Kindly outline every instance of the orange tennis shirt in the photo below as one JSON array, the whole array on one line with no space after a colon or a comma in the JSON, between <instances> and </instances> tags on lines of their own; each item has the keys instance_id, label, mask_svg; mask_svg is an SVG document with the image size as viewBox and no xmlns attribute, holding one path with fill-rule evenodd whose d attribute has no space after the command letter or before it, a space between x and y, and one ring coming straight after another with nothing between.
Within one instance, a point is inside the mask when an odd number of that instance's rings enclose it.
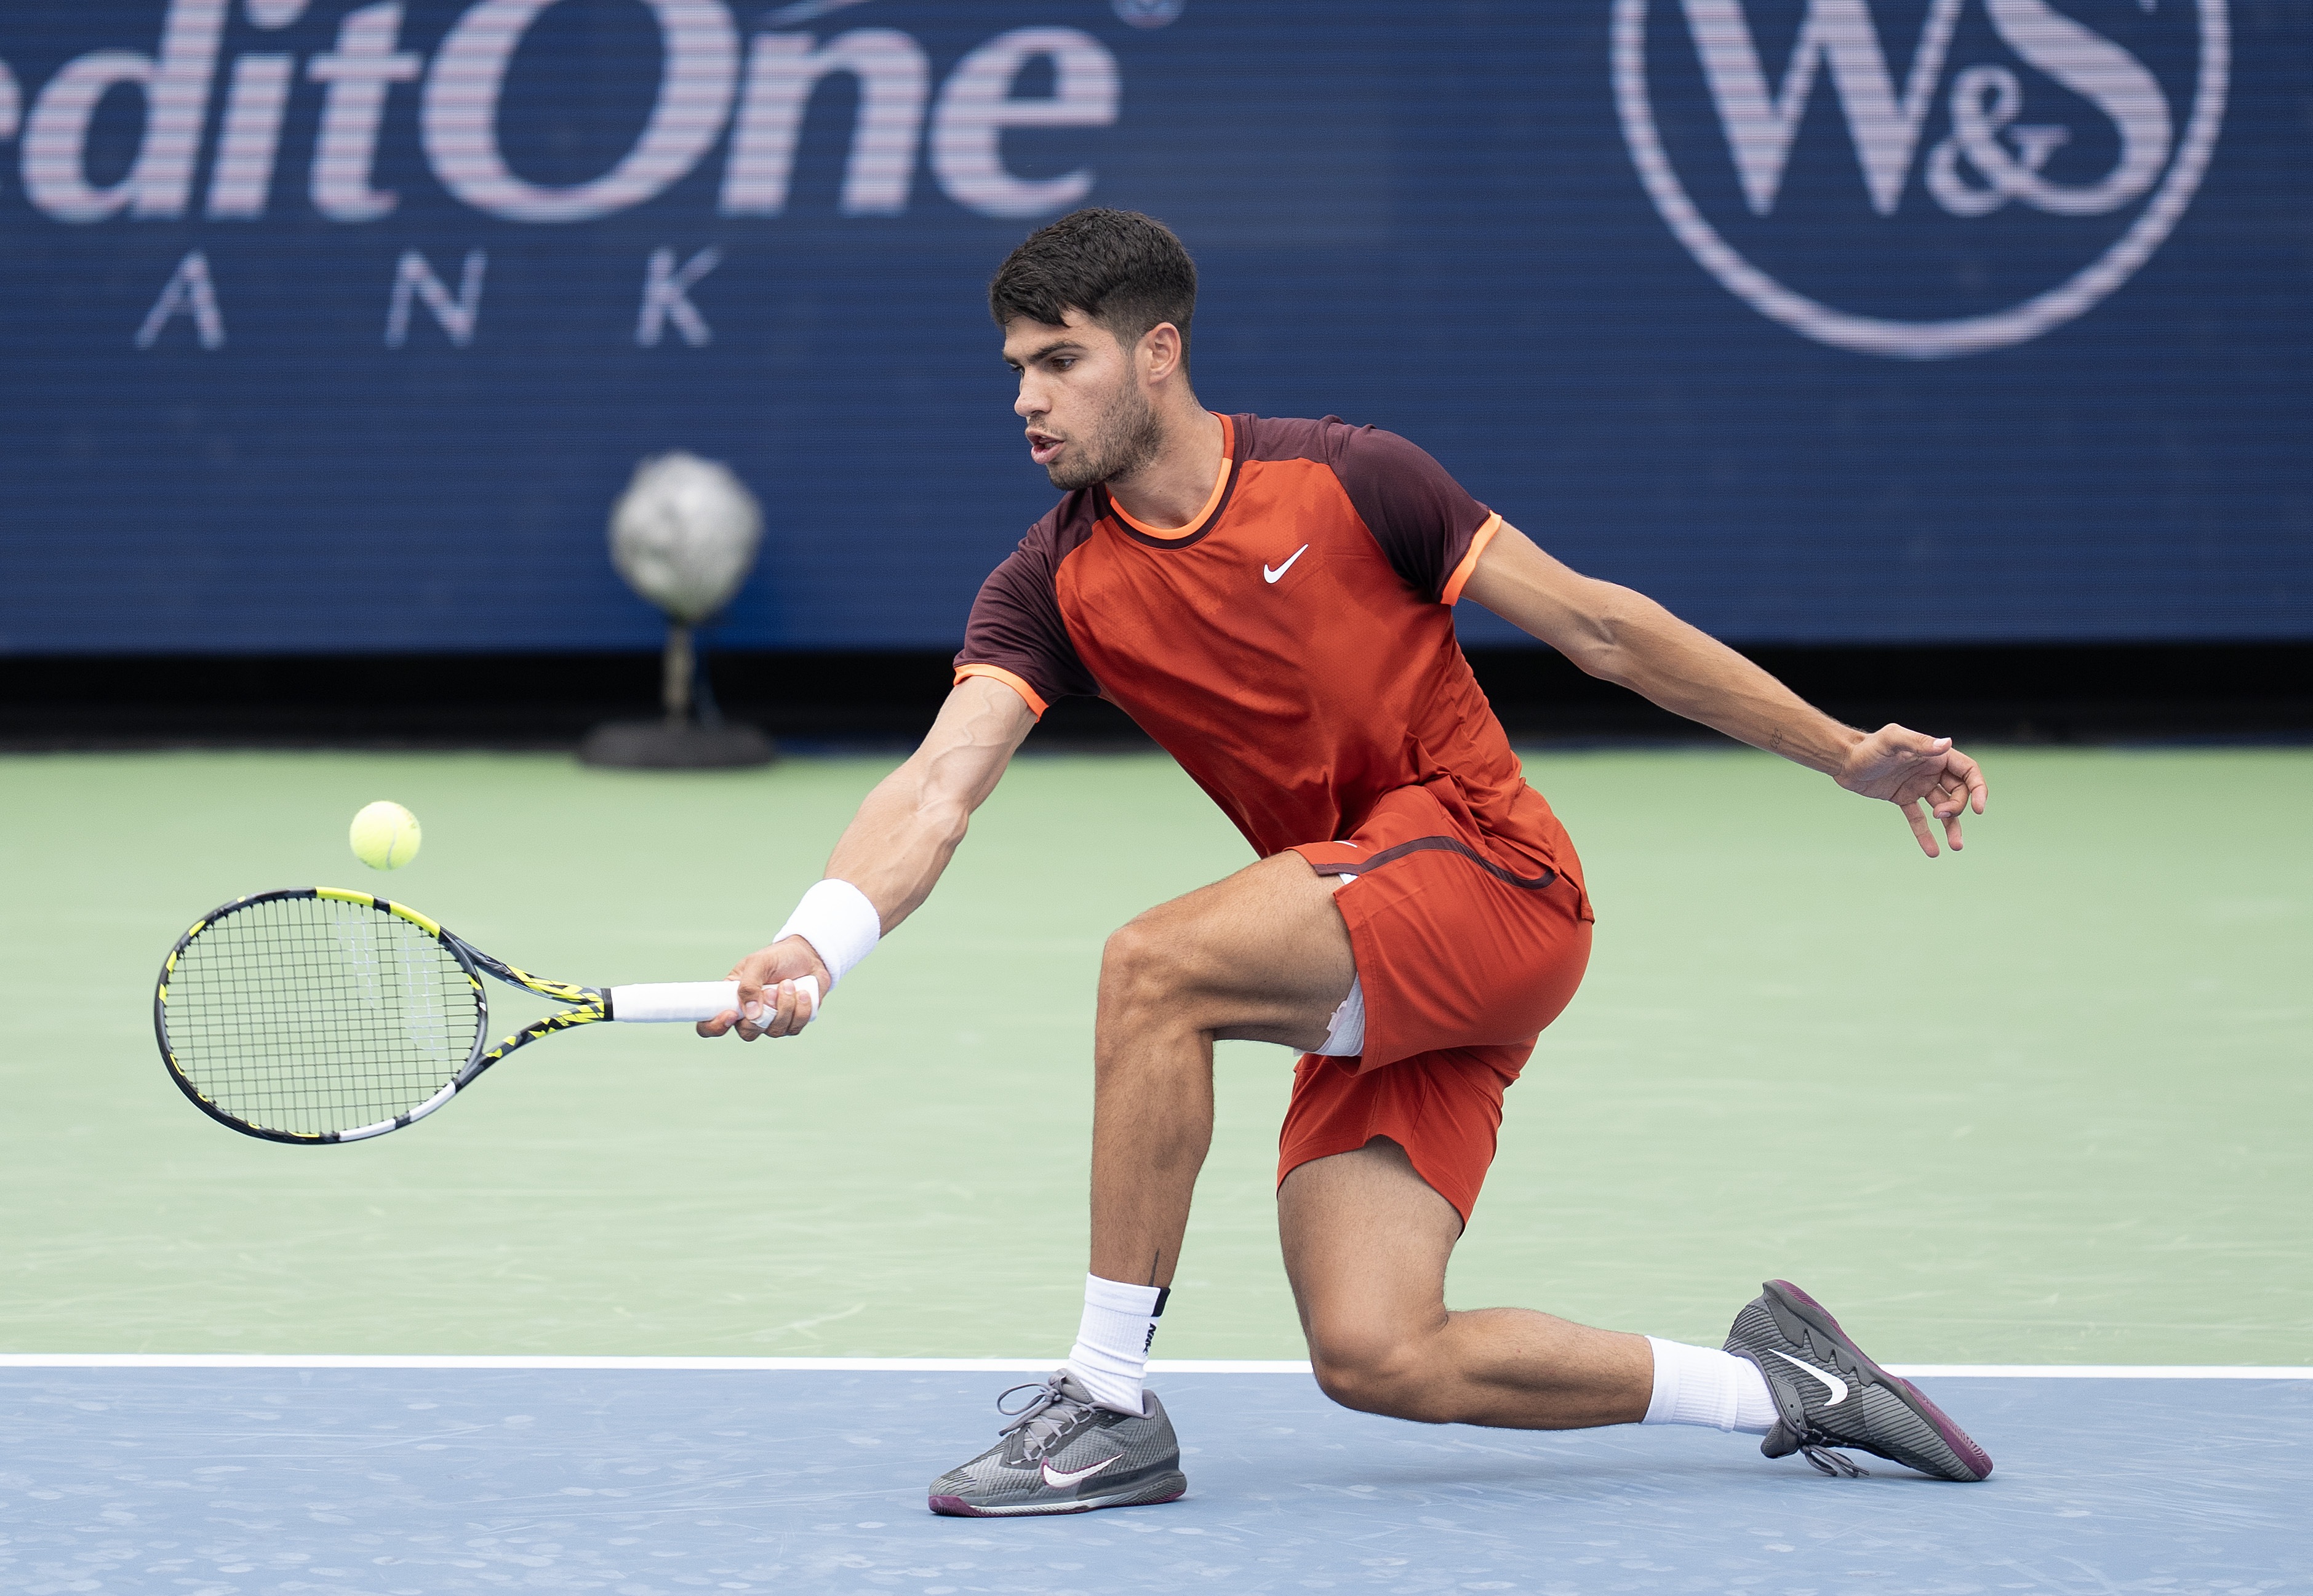
<instances>
[{"instance_id":1,"label":"orange tennis shirt","mask_svg":"<svg viewBox=\"0 0 2313 1596\"><path fill-rule=\"evenodd\" d=\"M1223 416L1225 460L1209 501L1192 526L1163 531L1134 522L1098 486L1068 494L988 578L973 606L955 677L987 676L1011 685L1038 715L1062 696L1102 696L1119 706L1180 763L1265 858L1293 845L1347 838L1386 793L1428 785L1495 863L1526 875L1535 862L1562 871L1557 821L1533 789L1460 649L1449 612L1500 521L1416 445L1385 431L1340 422Z\"/></svg>"}]
</instances>

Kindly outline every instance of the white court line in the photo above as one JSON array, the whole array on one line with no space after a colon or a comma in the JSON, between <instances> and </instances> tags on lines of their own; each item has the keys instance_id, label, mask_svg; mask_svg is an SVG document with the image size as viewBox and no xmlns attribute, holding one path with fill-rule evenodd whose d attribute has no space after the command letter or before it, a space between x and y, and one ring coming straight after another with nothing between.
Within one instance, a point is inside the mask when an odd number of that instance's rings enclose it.
<instances>
[{"instance_id":1,"label":"white court line","mask_svg":"<svg viewBox=\"0 0 2313 1596\"><path fill-rule=\"evenodd\" d=\"M1041 1373L1057 1366L1054 1359L850 1358L411 1355L83 1353L0 1353L0 1368L380 1369L468 1371L740 1372L866 1372ZM1929 1378L2147 1379L2313 1380L2313 1366L2262 1365L1889 1364L1886 1369L1898 1376ZM1311 1365L1304 1360L1151 1360L1149 1373L1309 1374Z\"/></svg>"},{"instance_id":2,"label":"white court line","mask_svg":"<svg viewBox=\"0 0 2313 1596\"><path fill-rule=\"evenodd\" d=\"M1916 1378L2151 1379L2313 1380L2313 1366L2196 1365L2067 1365L1888 1364L1886 1370L1900 1376Z\"/></svg>"}]
</instances>

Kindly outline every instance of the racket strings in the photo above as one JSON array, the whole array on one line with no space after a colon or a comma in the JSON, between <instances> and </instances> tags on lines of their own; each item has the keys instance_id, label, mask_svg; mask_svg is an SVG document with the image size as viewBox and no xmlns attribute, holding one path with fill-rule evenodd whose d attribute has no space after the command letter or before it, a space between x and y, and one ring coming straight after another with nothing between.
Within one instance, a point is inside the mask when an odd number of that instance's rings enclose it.
<instances>
[{"instance_id":1,"label":"racket strings","mask_svg":"<svg viewBox=\"0 0 2313 1596\"><path fill-rule=\"evenodd\" d=\"M361 904L316 898L287 898L254 902L218 918L190 941L170 979L163 1013L177 1069L201 1096L228 1116L256 1127L304 1136L357 1129L393 1118L427 1102L452 1081L471 1057L485 1013L479 995L457 958L434 936L408 921Z\"/></svg>"}]
</instances>

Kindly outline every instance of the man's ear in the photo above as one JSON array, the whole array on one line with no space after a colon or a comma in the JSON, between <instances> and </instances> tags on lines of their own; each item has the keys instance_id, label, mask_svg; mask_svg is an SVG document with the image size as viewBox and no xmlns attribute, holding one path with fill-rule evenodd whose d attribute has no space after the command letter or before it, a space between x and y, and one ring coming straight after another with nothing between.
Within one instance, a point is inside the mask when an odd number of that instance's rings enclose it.
<instances>
[{"instance_id":1,"label":"man's ear","mask_svg":"<svg viewBox=\"0 0 2313 1596\"><path fill-rule=\"evenodd\" d=\"M1159 323L1144 335L1139 345L1143 368L1152 381L1169 377L1179 370L1183 363L1183 344L1178 327L1168 321Z\"/></svg>"}]
</instances>

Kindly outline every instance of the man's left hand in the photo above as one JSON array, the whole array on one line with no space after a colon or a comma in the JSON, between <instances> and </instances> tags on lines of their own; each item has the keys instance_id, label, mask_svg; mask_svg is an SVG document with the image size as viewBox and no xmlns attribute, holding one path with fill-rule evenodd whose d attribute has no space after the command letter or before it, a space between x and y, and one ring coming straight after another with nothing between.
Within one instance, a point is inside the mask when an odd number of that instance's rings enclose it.
<instances>
[{"instance_id":1,"label":"man's left hand","mask_svg":"<svg viewBox=\"0 0 2313 1596\"><path fill-rule=\"evenodd\" d=\"M1989 790L1977 762L1953 748L1950 738L1932 738L1891 723L1855 742L1835 778L1842 787L1862 795L1889 801L1900 808L1924 853L1932 859L1939 853L1934 825L1939 821L1951 849L1963 848L1961 816L1968 808L1983 814Z\"/></svg>"}]
</instances>

